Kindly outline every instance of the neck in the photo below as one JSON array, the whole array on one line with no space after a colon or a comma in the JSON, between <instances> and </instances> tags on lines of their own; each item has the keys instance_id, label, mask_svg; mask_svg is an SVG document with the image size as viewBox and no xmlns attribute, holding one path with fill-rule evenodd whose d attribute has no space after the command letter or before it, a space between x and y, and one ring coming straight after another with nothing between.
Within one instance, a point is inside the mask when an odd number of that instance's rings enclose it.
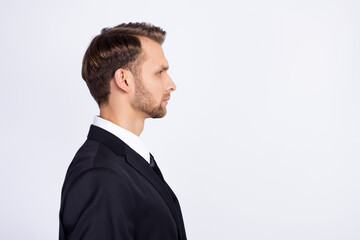
<instances>
[{"instance_id":1,"label":"neck","mask_svg":"<svg viewBox=\"0 0 360 240\"><path fill-rule=\"evenodd\" d=\"M109 121L133 133L138 136L141 134L144 128L145 117L139 116L141 115L137 112L131 111L128 109L121 108L113 109L112 109L109 105L100 107L100 117Z\"/></svg>"}]
</instances>

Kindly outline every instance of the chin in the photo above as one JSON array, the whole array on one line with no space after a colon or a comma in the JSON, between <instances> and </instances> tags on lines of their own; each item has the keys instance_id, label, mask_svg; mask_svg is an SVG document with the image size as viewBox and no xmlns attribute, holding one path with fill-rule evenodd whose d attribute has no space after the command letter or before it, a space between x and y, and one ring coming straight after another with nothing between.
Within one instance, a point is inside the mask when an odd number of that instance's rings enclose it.
<instances>
[{"instance_id":1,"label":"chin","mask_svg":"<svg viewBox=\"0 0 360 240\"><path fill-rule=\"evenodd\" d=\"M157 109L158 110L152 112L150 115L151 118L162 118L166 116L167 112L166 108L161 108Z\"/></svg>"},{"instance_id":2,"label":"chin","mask_svg":"<svg viewBox=\"0 0 360 240\"><path fill-rule=\"evenodd\" d=\"M152 115L151 118L157 119L158 118L162 118L166 116L166 111L164 114L158 115Z\"/></svg>"}]
</instances>

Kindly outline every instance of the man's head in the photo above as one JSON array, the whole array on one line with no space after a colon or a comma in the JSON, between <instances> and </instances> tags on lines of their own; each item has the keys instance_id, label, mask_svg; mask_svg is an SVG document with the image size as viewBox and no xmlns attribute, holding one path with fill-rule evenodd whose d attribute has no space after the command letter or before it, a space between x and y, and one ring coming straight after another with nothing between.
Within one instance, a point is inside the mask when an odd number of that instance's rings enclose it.
<instances>
[{"instance_id":1,"label":"man's head","mask_svg":"<svg viewBox=\"0 0 360 240\"><path fill-rule=\"evenodd\" d=\"M161 46L165 38L166 32L160 28L147 23L129 23L127 24L121 24L115 27L103 29L100 34L93 39L84 56L82 70L82 77L86 82L92 95L100 107L113 103L118 104L128 104L137 111L142 113L146 117L150 117L157 118L165 116L167 100L170 96L170 92L174 91L176 87L167 73L168 65Z\"/></svg>"}]
</instances>

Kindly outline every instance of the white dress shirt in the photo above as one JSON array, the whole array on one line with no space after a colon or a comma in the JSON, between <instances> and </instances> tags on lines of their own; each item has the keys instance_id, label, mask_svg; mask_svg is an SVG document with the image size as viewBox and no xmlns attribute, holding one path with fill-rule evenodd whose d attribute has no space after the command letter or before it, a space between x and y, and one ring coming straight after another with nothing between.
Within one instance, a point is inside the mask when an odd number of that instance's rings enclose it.
<instances>
[{"instance_id":1,"label":"white dress shirt","mask_svg":"<svg viewBox=\"0 0 360 240\"><path fill-rule=\"evenodd\" d=\"M124 142L141 156L149 163L150 163L150 154L145 145L144 145L139 137L131 132L113 123L98 116L94 117L93 125L94 125L103 129L115 135L116 136Z\"/></svg>"}]
</instances>

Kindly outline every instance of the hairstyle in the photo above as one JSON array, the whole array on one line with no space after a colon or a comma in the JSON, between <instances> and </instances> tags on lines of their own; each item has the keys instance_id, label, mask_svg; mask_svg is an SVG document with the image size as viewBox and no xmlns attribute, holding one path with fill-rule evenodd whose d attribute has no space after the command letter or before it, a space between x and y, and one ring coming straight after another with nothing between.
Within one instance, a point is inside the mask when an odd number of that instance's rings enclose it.
<instances>
[{"instance_id":1,"label":"hairstyle","mask_svg":"<svg viewBox=\"0 0 360 240\"><path fill-rule=\"evenodd\" d=\"M141 43L139 37L145 37L153 40L157 42L161 45L165 39L166 32L160 28L148 23L124 23L111 28L103 28L100 34L95 37L91 42L85 53L82 64L82 77L85 81L89 89L91 94L99 106L103 103L107 103L109 98L110 90L110 80L114 75L116 70L120 68L128 69L136 75L138 67L142 64L142 56Z\"/></svg>"}]
</instances>

